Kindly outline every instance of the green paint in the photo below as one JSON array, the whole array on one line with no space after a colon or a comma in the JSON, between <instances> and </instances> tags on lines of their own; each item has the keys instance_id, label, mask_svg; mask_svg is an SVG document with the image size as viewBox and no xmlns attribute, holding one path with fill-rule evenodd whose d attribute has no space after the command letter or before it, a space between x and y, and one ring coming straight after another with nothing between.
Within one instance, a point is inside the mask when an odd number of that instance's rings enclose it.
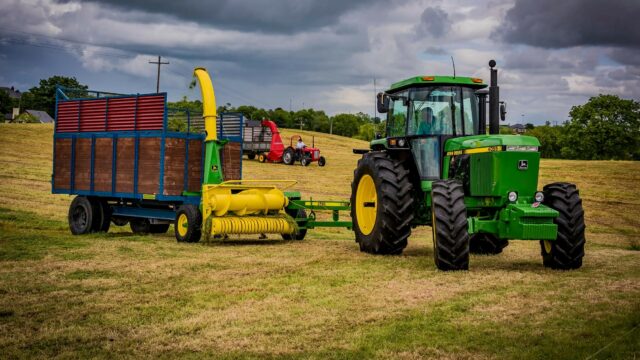
<instances>
[{"instance_id":1,"label":"green paint","mask_svg":"<svg viewBox=\"0 0 640 360\"><path fill-rule=\"evenodd\" d=\"M437 76L415 76L392 84L388 92L394 91L410 87L447 85L457 85L478 88L478 89L487 87L487 84L481 83L476 83L472 81L472 78L468 77ZM434 80L424 80L425 77L433 77Z\"/></svg>"},{"instance_id":2,"label":"green paint","mask_svg":"<svg viewBox=\"0 0 640 360\"><path fill-rule=\"evenodd\" d=\"M219 184L224 181L223 177L221 160L220 157L220 148L228 141L213 140L205 142L205 153L204 174L203 185Z\"/></svg>"}]
</instances>

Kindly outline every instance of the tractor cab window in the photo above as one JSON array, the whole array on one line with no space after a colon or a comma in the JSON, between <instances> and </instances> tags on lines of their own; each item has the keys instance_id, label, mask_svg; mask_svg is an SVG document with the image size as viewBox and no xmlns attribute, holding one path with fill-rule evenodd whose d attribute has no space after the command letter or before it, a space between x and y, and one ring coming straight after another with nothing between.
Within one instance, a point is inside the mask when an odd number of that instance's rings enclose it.
<instances>
[{"instance_id":1,"label":"tractor cab window","mask_svg":"<svg viewBox=\"0 0 640 360\"><path fill-rule=\"evenodd\" d=\"M402 92L394 95L390 104L390 108L388 114L388 127L387 131L388 137L396 137L405 136L406 123L408 106L407 105L407 90Z\"/></svg>"},{"instance_id":2,"label":"tractor cab window","mask_svg":"<svg viewBox=\"0 0 640 360\"><path fill-rule=\"evenodd\" d=\"M409 123L407 129L407 135L448 135L452 136L473 135L478 133L478 103L473 89L460 87L434 87L418 89L410 92Z\"/></svg>"}]
</instances>

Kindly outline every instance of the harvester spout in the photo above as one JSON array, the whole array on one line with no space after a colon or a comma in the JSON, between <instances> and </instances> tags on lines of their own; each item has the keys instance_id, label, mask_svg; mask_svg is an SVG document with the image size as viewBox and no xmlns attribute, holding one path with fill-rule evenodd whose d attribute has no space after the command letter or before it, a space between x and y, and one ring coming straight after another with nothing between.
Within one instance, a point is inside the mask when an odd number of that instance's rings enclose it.
<instances>
[{"instance_id":1,"label":"harvester spout","mask_svg":"<svg viewBox=\"0 0 640 360\"><path fill-rule=\"evenodd\" d=\"M206 135L205 141L217 140L216 120L217 114L215 94L211 79L206 69L201 67L194 69L194 74L197 78L200 85L203 105L203 116Z\"/></svg>"}]
</instances>

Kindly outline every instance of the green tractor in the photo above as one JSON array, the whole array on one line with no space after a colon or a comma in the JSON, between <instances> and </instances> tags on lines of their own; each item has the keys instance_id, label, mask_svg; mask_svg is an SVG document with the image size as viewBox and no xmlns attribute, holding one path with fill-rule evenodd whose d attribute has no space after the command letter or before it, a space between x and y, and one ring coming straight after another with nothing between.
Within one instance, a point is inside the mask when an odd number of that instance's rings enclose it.
<instances>
[{"instance_id":1,"label":"green tractor","mask_svg":"<svg viewBox=\"0 0 640 360\"><path fill-rule=\"evenodd\" d=\"M585 236L584 214L579 193L575 185L567 183L553 183L537 189L540 158L539 141L532 136L499 135L499 118L505 119L506 105L500 102L495 61L490 60L491 82L488 90L482 79L452 76L421 76L394 83L389 90L376 96L379 113L387 113L386 136L371 141L369 149L354 149L354 153L363 154L354 172L351 197L353 229L361 251L374 254L400 254L406 246L412 228L423 225L432 226L435 264L441 270L468 270L470 253L499 255L512 239L539 240L544 266L556 269L576 269L581 267L584 254ZM489 130L487 135L487 100L489 104Z\"/></svg>"}]
</instances>

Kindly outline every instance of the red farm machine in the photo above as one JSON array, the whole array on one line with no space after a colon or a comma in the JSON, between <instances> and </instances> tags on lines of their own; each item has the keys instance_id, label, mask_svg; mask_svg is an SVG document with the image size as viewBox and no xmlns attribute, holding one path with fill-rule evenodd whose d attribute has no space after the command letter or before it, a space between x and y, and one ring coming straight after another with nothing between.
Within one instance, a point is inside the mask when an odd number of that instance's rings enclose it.
<instances>
[{"instance_id":1,"label":"red farm machine","mask_svg":"<svg viewBox=\"0 0 640 360\"><path fill-rule=\"evenodd\" d=\"M315 138L312 136L312 147L297 146L298 140L302 140L301 135L293 135L290 140L289 146L285 147L276 124L270 120L257 121L249 120L244 123L243 140L243 154L246 154L249 159L255 159L257 155L259 162L282 162L287 165L292 165L299 161L302 166L308 166L313 162L317 162L319 166L323 166L327 163L325 157L320 155L320 149L315 147Z\"/></svg>"}]
</instances>

